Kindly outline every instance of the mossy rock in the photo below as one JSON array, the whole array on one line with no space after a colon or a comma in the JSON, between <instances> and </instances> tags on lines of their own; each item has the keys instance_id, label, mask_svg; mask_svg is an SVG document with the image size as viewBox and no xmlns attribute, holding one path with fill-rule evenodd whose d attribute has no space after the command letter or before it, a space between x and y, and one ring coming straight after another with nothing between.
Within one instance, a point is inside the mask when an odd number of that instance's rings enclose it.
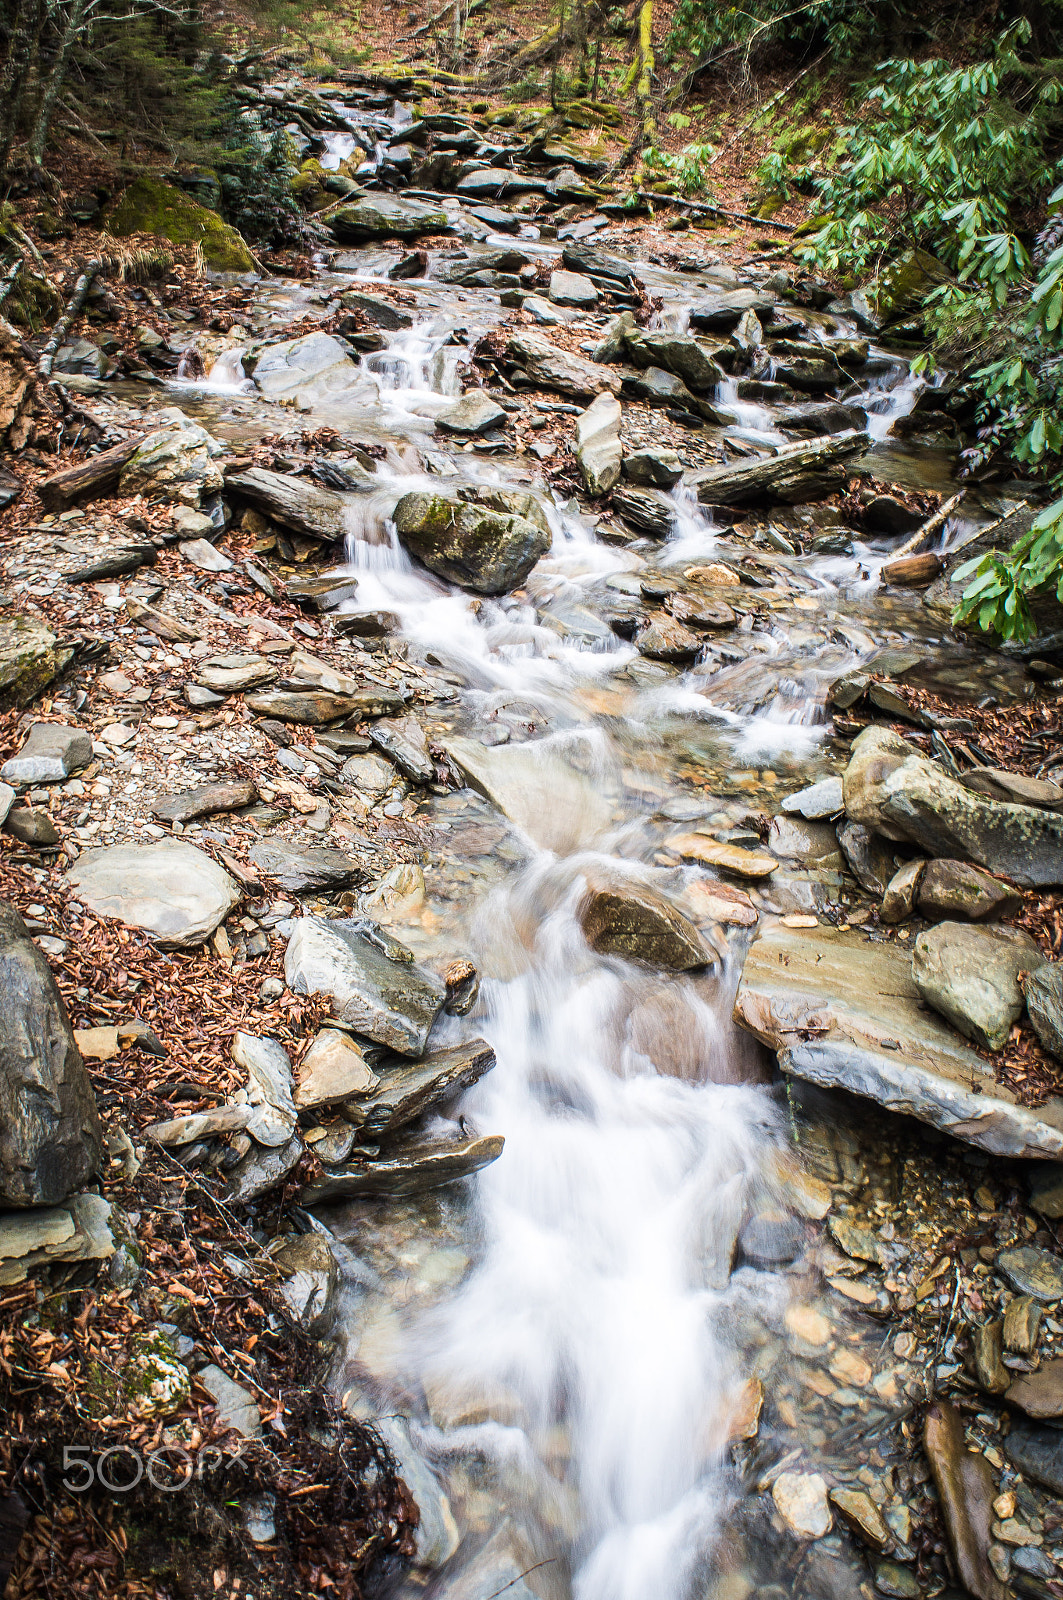
<instances>
[{"instance_id":1,"label":"mossy rock","mask_svg":"<svg viewBox=\"0 0 1063 1600\"><path fill-rule=\"evenodd\" d=\"M0 621L0 712L25 706L67 667L73 656L73 649L59 643L55 634L38 618L25 614L16 614Z\"/></svg>"},{"instance_id":2,"label":"mossy rock","mask_svg":"<svg viewBox=\"0 0 1063 1600\"><path fill-rule=\"evenodd\" d=\"M938 287L953 281L953 275L945 265L928 252L912 248L887 264L867 286L865 291L883 323L892 324L918 314L926 298Z\"/></svg>"},{"instance_id":3,"label":"mossy rock","mask_svg":"<svg viewBox=\"0 0 1063 1600\"><path fill-rule=\"evenodd\" d=\"M109 213L105 223L106 230L115 237L122 237L141 232L152 234L178 244L199 244L206 267L215 272L252 272L256 263L243 237L214 212L158 178L143 176L129 186Z\"/></svg>"}]
</instances>

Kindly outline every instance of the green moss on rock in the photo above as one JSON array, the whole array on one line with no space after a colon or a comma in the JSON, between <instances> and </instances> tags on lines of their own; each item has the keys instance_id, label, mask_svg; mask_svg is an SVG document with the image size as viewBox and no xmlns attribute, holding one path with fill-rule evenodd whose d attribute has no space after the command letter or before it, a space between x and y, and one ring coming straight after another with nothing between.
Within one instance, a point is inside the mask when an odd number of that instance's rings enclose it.
<instances>
[{"instance_id":1,"label":"green moss on rock","mask_svg":"<svg viewBox=\"0 0 1063 1600\"><path fill-rule=\"evenodd\" d=\"M178 244L199 244L205 265L215 272L249 272L255 269L254 259L242 236L214 212L160 179L144 175L129 186L109 213L105 223L106 231L119 238L140 232L152 234Z\"/></svg>"}]
</instances>

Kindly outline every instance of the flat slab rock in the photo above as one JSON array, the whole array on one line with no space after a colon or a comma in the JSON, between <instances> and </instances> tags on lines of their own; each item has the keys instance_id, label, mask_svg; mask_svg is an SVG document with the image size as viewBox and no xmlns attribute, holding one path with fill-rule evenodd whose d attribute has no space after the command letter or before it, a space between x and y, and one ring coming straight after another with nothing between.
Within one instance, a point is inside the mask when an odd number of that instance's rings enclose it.
<instances>
[{"instance_id":1,"label":"flat slab rock","mask_svg":"<svg viewBox=\"0 0 1063 1600\"><path fill-rule=\"evenodd\" d=\"M286 890L297 893L310 890L344 886L365 881L367 874L361 864L336 849L327 847L302 847L279 839L258 841L250 850L250 859L262 874Z\"/></svg>"},{"instance_id":2,"label":"flat slab rock","mask_svg":"<svg viewBox=\"0 0 1063 1600\"><path fill-rule=\"evenodd\" d=\"M764 931L750 948L735 1002L734 1020L778 1052L781 1070L827 1088L841 1088L924 1122L998 1155L1059 1158L1063 1151L1063 1102L1057 1096L1036 1109L1021 1106L1005 1087L995 1083L991 1066L944 1022L923 1009L907 953L885 943L873 943L860 932L822 927L800 931L777 925Z\"/></svg>"},{"instance_id":3,"label":"flat slab rock","mask_svg":"<svg viewBox=\"0 0 1063 1600\"><path fill-rule=\"evenodd\" d=\"M285 954L285 976L289 987L298 994L327 993L333 997L335 1013L359 1033L406 1056L420 1056L424 1051L430 1030L447 994L442 981L412 961L412 955L395 941L374 936L352 922L305 917L298 920Z\"/></svg>"},{"instance_id":4,"label":"flat slab rock","mask_svg":"<svg viewBox=\"0 0 1063 1600\"><path fill-rule=\"evenodd\" d=\"M504 1147L503 1136L492 1135L460 1140L423 1140L374 1161L367 1161L332 1170L301 1189L299 1198L301 1205L310 1206L344 1198L409 1195L440 1187L475 1173L498 1158Z\"/></svg>"},{"instance_id":5,"label":"flat slab rock","mask_svg":"<svg viewBox=\"0 0 1063 1600\"><path fill-rule=\"evenodd\" d=\"M84 851L67 876L76 897L93 911L153 934L166 944L191 947L205 942L241 898L241 890L233 878L206 853L183 841L164 841L147 846L117 846Z\"/></svg>"}]
</instances>

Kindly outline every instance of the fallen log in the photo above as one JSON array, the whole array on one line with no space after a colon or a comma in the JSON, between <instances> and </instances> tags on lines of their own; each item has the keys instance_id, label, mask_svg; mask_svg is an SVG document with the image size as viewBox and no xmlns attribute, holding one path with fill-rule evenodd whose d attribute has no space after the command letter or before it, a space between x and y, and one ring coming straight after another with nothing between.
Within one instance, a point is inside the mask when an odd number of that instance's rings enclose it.
<instances>
[{"instance_id":1,"label":"fallen log","mask_svg":"<svg viewBox=\"0 0 1063 1600\"><path fill-rule=\"evenodd\" d=\"M923 523L909 539L894 552L892 560L896 561L903 557L917 553L922 545L938 531L965 497L965 490L960 490L957 494L948 499L928 520Z\"/></svg>"},{"instance_id":2,"label":"fallen log","mask_svg":"<svg viewBox=\"0 0 1063 1600\"><path fill-rule=\"evenodd\" d=\"M797 231L794 225L773 219L762 218L746 212L729 209L706 202L697 202L675 195L639 190L634 194L638 200L649 203L681 206L700 214L706 214L749 224L761 229L765 228L790 233Z\"/></svg>"},{"instance_id":3,"label":"fallen log","mask_svg":"<svg viewBox=\"0 0 1063 1600\"><path fill-rule=\"evenodd\" d=\"M43 504L50 510L65 510L78 499L96 497L117 484L121 469L134 453L141 441L136 438L126 440L110 449L52 475L39 485L38 494Z\"/></svg>"},{"instance_id":4,"label":"fallen log","mask_svg":"<svg viewBox=\"0 0 1063 1600\"><path fill-rule=\"evenodd\" d=\"M43 379L50 379L56 355L80 311L96 277L104 268L103 260L94 260L89 262L77 279L67 304L41 354L37 365L38 375Z\"/></svg>"},{"instance_id":5,"label":"fallen log","mask_svg":"<svg viewBox=\"0 0 1063 1600\"><path fill-rule=\"evenodd\" d=\"M783 447L773 455L708 469L690 476L687 481L693 485L702 504L732 506L766 499L788 504L802 504L821 498L841 487L845 477L846 463L869 449L871 441L867 433L848 430L842 433Z\"/></svg>"},{"instance_id":6,"label":"fallen log","mask_svg":"<svg viewBox=\"0 0 1063 1600\"><path fill-rule=\"evenodd\" d=\"M226 488L244 498L292 531L309 538L331 542L344 537L346 501L342 495L297 478L262 468L253 467L245 471L226 473Z\"/></svg>"},{"instance_id":7,"label":"fallen log","mask_svg":"<svg viewBox=\"0 0 1063 1600\"><path fill-rule=\"evenodd\" d=\"M938 576L944 565L942 557L935 552L924 552L893 559L881 568L882 582L895 586L920 587L930 583Z\"/></svg>"}]
</instances>

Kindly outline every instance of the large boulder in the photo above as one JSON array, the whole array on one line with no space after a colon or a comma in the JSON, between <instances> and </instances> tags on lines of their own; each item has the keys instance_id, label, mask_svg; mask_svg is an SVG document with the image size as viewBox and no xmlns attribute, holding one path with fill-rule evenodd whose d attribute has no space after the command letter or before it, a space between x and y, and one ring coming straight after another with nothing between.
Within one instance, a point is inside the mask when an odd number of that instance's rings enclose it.
<instances>
[{"instance_id":1,"label":"large boulder","mask_svg":"<svg viewBox=\"0 0 1063 1600\"><path fill-rule=\"evenodd\" d=\"M912 976L925 1002L949 1019L959 1031L987 1049L1000 1050L1006 1042L1011 1027L1022 1013L1024 1001L1018 973L1034 970L1044 964L1044 956L1031 936L1020 929L946 921L920 934L914 946Z\"/></svg>"},{"instance_id":2,"label":"large boulder","mask_svg":"<svg viewBox=\"0 0 1063 1600\"><path fill-rule=\"evenodd\" d=\"M621 386L620 374L606 369L600 364L558 347L543 335L526 329L512 331L508 339L505 352L507 362L520 371L531 385L560 393L574 399L586 400L604 392L619 394Z\"/></svg>"},{"instance_id":3,"label":"large boulder","mask_svg":"<svg viewBox=\"0 0 1063 1600\"><path fill-rule=\"evenodd\" d=\"M164 943L186 948L205 942L240 899L242 893L234 879L206 853L185 841L165 840L145 846L121 845L83 851L67 877L78 899L97 914L152 933Z\"/></svg>"},{"instance_id":4,"label":"large boulder","mask_svg":"<svg viewBox=\"0 0 1063 1600\"><path fill-rule=\"evenodd\" d=\"M255 270L256 263L246 243L236 229L225 223L219 215L163 181L152 176L142 176L129 185L109 213L104 224L106 231L117 238L145 232L178 244L194 244L198 247L207 268L212 271L245 273Z\"/></svg>"},{"instance_id":5,"label":"large boulder","mask_svg":"<svg viewBox=\"0 0 1063 1600\"><path fill-rule=\"evenodd\" d=\"M17 614L0 621L0 713L23 707L35 698L40 691L66 668L73 656L72 648L60 644L57 637L40 617L24 614Z\"/></svg>"},{"instance_id":6,"label":"large boulder","mask_svg":"<svg viewBox=\"0 0 1063 1600\"><path fill-rule=\"evenodd\" d=\"M735 1003L735 1020L778 1052L781 1070L827 1088L841 1088L918 1119L997 1155L1059 1159L1063 1154L1063 1100L1054 1097L1035 1109L1022 1106L1010 1089L996 1082L991 1065L925 1005L912 975L910 955L892 943L870 940L860 931L832 929L795 930L776 925L765 930L749 949Z\"/></svg>"},{"instance_id":7,"label":"large boulder","mask_svg":"<svg viewBox=\"0 0 1063 1600\"><path fill-rule=\"evenodd\" d=\"M914 843L936 857L966 858L1027 888L1063 885L1063 815L1024 805L1001 803L973 793L896 734L875 725L864 730L855 740L843 781L847 817L893 840Z\"/></svg>"},{"instance_id":8,"label":"large boulder","mask_svg":"<svg viewBox=\"0 0 1063 1600\"><path fill-rule=\"evenodd\" d=\"M393 514L398 535L404 546L433 572L461 586L483 594L502 594L520 585L550 544L549 534L524 517L423 491L414 491L402 497Z\"/></svg>"},{"instance_id":9,"label":"large boulder","mask_svg":"<svg viewBox=\"0 0 1063 1600\"><path fill-rule=\"evenodd\" d=\"M634 326L625 332L625 349L633 363L640 368L660 368L679 376L693 391L702 392L714 389L725 380L725 374L708 349L692 335L663 331L647 331Z\"/></svg>"},{"instance_id":10,"label":"large boulder","mask_svg":"<svg viewBox=\"0 0 1063 1600\"><path fill-rule=\"evenodd\" d=\"M146 436L122 469L118 486L123 497L142 494L151 501L160 499L198 507L202 496L220 491L224 484L223 471L218 459L224 454L223 447L205 429L174 408L158 415L166 420L166 425Z\"/></svg>"},{"instance_id":11,"label":"large boulder","mask_svg":"<svg viewBox=\"0 0 1063 1600\"><path fill-rule=\"evenodd\" d=\"M451 219L446 210L386 193L372 193L350 199L331 213L327 221L339 243L357 243L376 238L389 237L407 239L450 231Z\"/></svg>"},{"instance_id":12,"label":"large boulder","mask_svg":"<svg viewBox=\"0 0 1063 1600\"><path fill-rule=\"evenodd\" d=\"M0 1012L0 1202L10 1207L55 1206L86 1184L99 1168L102 1152L102 1136L92 1087L77 1047L64 1003L47 962L31 939L21 917L9 906L0 903L0 992L5 997Z\"/></svg>"},{"instance_id":13,"label":"large boulder","mask_svg":"<svg viewBox=\"0 0 1063 1600\"><path fill-rule=\"evenodd\" d=\"M268 399L280 401L302 393L312 399L351 388L357 373L356 366L344 344L327 333L315 332L296 339L265 346L252 370L253 382Z\"/></svg>"},{"instance_id":14,"label":"large boulder","mask_svg":"<svg viewBox=\"0 0 1063 1600\"><path fill-rule=\"evenodd\" d=\"M863 294L876 320L881 324L895 323L919 313L927 297L936 289L953 281L953 275L937 258L920 249L911 249L887 264L865 288Z\"/></svg>"},{"instance_id":15,"label":"large boulder","mask_svg":"<svg viewBox=\"0 0 1063 1600\"><path fill-rule=\"evenodd\" d=\"M620 478L622 454L620 438L621 406L612 394L600 394L576 420L576 458L587 492L592 495L606 494Z\"/></svg>"},{"instance_id":16,"label":"large boulder","mask_svg":"<svg viewBox=\"0 0 1063 1600\"><path fill-rule=\"evenodd\" d=\"M655 890L644 884L627 884L590 887L580 906L579 917L586 941L595 951L678 971L692 970L707 965L713 958L696 925Z\"/></svg>"}]
</instances>

